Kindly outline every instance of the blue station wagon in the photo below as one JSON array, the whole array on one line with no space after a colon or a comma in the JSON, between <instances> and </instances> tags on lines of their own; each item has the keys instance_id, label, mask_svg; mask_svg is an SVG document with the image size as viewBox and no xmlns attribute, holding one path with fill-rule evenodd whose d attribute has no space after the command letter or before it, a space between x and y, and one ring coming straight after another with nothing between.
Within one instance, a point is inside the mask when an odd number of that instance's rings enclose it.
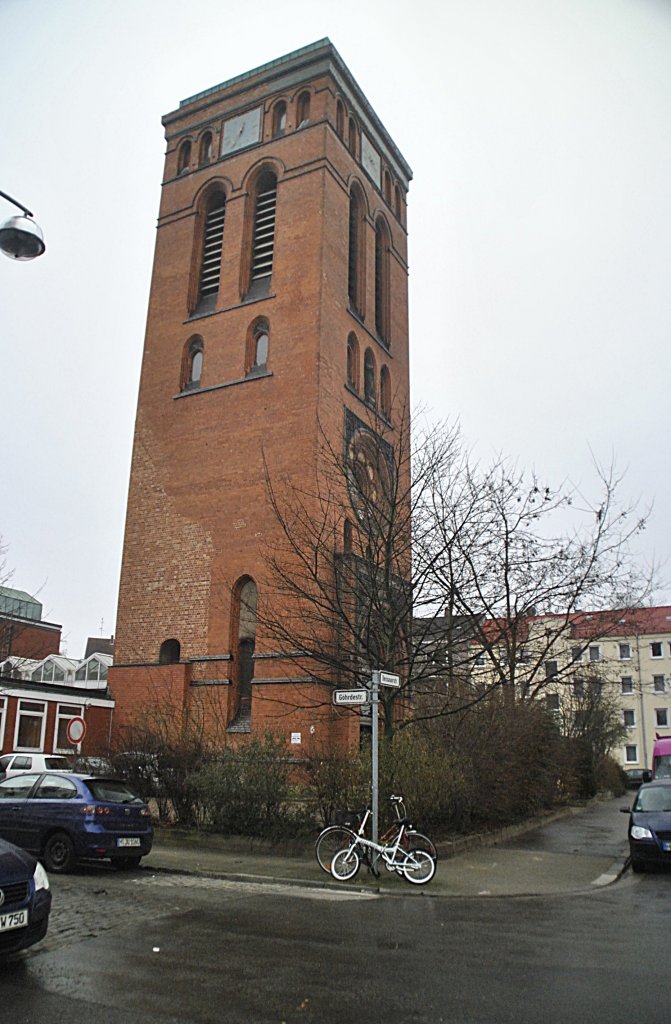
<instances>
[{"instance_id":1,"label":"blue station wagon","mask_svg":"<svg viewBox=\"0 0 671 1024\"><path fill-rule=\"evenodd\" d=\"M62 873L70 871L78 860L110 859L119 869L135 867L151 849L153 838L151 817L148 805L131 790L126 782L113 778L100 778L64 772L40 772L17 775L0 782L0 836L38 857L49 872Z\"/></svg>"},{"instance_id":2,"label":"blue station wagon","mask_svg":"<svg viewBox=\"0 0 671 1024\"><path fill-rule=\"evenodd\" d=\"M16 953L33 945L43 939L47 931L51 905L51 894L47 875L41 864L24 851L0 839L0 956Z\"/></svg>"}]
</instances>

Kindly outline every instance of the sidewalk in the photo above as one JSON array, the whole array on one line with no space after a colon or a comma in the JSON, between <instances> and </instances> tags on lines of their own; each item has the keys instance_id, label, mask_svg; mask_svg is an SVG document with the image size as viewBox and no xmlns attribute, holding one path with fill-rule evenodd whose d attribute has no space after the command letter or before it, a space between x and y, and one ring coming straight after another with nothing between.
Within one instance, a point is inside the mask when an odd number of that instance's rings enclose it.
<instances>
[{"instance_id":1,"label":"sidewalk","mask_svg":"<svg viewBox=\"0 0 671 1024\"><path fill-rule=\"evenodd\" d=\"M553 818L508 830L487 845L466 844L456 852L446 846L440 847L436 874L428 886L414 886L382 866L379 880L373 878L365 867L361 868L356 878L348 883L339 883L321 870L310 846L277 852L264 843L196 833L182 833L158 829L152 851L142 862L144 870L172 872L250 882L297 885L387 894L461 897L543 895L588 891L616 880L624 869L627 851L625 839L614 861L612 852L602 855L578 851L568 853L539 850L533 842L527 850L519 837L525 830L534 833L561 817L585 812L585 808L569 808ZM515 844L505 845L515 835Z\"/></svg>"}]
</instances>

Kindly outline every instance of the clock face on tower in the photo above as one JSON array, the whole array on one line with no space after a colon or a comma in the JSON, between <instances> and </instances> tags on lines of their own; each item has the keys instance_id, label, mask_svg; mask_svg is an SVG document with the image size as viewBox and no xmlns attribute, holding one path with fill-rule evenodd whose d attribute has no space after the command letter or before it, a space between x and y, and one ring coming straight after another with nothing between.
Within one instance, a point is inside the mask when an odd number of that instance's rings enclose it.
<instances>
[{"instance_id":1,"label":"clock face on tower","mask_svg":"<svg viewBox=\"0 0 671 1024\"><path fill-rule=\"evenodd\" d=\"M224 122L222 141L222 157L245 147L259 142L261 130L261 107L247 111Z\"/></svg>"}]
</instances>

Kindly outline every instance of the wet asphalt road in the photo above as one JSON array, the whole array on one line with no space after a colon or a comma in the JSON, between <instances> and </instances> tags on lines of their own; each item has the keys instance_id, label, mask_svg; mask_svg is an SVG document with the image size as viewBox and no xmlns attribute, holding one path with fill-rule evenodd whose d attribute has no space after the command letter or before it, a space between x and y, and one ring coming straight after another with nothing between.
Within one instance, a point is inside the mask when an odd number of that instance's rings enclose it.
<instances>
[{"instance_id":1,"label":"wet asphalt road","mask_svg":"<svg viewBox=\"0 0 671 1024\"><path fill-rule=\"evenodd\" d=\"M669 1019L669 976L668 945L671 874L626 876L615 885L589 894L535 898L396 898L138 872L127 876L98 868L53 880L54 912L48 939L27 956L0 968L1 1018L15 1024L52 1024L63 1019L71 1024L151 1024L237 1022L248 1024L343 1024L360 1020L465 1024L589 1022L665 1024Z\"/></svg>"}]
</instances>

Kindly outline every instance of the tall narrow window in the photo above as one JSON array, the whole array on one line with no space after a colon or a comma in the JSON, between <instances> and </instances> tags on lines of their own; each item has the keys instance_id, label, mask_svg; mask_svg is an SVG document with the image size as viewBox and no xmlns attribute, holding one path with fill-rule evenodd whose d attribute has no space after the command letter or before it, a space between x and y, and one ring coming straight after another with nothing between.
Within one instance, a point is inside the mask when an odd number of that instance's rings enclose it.
<instances>
[{"instance_id":1,"label":"tall narrow window","mask_svg":"<svg viewBox=\"0 0 671 1024\"><path fill-rule=\"evenodd\" d=\"M342 102L338 99L336 106L336 129L338 136L342 139L344 139L344 129L345 117L344 108Z\"/></svg>"},{"instance_id":2,"label":"tall narrow window","mask_svg":"<svg viewBox=\"0 0 671 1024\"><path fill-rule=\"evenodd\" d=\"M372 405L376 405L376 374L375 361L372 351L369 347L365 352L364 361L364 397L365 401Z\"/></svg>"},{"instance_id":3,"label":"tall narrow window","mask_svg":"<svg viewBox=\"0 0 671 1024\"><path fill-rule=\"evenodd\" d=\"M252 246L251 279L252 286L256 282L266 282L268 286L272 273L274 249L277 190L277 178L272 172L266 172L260 178L257 187Z\"/></svg>"},{"instance_id":4,"label":"tall narrow window","mask_svg":"<svg viewBox=\"0 0 671 1024\"><path fill-rule=\"evenodd\" d=\"M349 519L345 519L343 530L343 551L347 554L352 552L353 548L353 527L352 523Z\"/></svg>"},{"instance_id":5,"label":"tall narrow window","mask_svg":"<svg viewBox=\"0 0 671 1024\"><path fill-rule=\"evenodd\" d=\"M383 366L380 375L380 405L382 415L389 421L391 418L391 383L389 370L387 366Z\"/></svg>"},{"instance_id":6,"label":"tall narrow window","mask_svg":"<svg viewBox=\"0 0 671 1024\"><path fill-rule=\"evenodd\" d=\"M348 147L351 154L355 157L357 156L358 147L357 143L358 139L358 134L356 122L352 117L350 117L348 131Z\"/></svg>"},{"instance_id":7,"label":"tall narrow window","mask_svg":"<svg viewBox=\"0 0 671 1024\"><path fill-rule=\"evenodd\" d=\"M348 279L348 294L352 308L359 314L363 316L364 276L364 207L362 195L358 187L353 185L350 194L349 218Z\"/></svg>"},{"instance_id":8,"label":"tall narrow window","mask_svg":"<svg viewBox=\"0 0 671 1024\"><path fill-rule=\"evenodd\" d=\"M389 232L384 221L381 217L376 221L375 244L375 322L376 330L380 339L387 343L389 338Z\"/></svg>"},{"instance_id":9,"label":"tall narrow window","mask_svg":"<svg viewBox=\"0 0 671 1024\"><path fill-rule=\"evenodd\" d=\"M215 308L219 285L225 214L225 196L223 192L216 192L210 196L207 204L203 237L203 250L200 275L198 309L204 309Z\"/></svg>"},{"instance_id":10,"label":"tall narrow window","mask_svg":"<svg viewBox=\"0 0 671 1024\"><path fill-rule=\"evenodd\" d=\"M250 376L266 371L269 351L269 327L266 318L261 318L253 323L248 334L245 373Z\"/></svg>"},{"instance_id":11,"label":"tall narrow window","mask_svg":"<svg viewBox=\"0 0 671 1024\"><path fill-rule=\"evenodd\" d=\"M204 349L202 338L196 337L187 342L185 358L183 365L181 386L181 390L194 389L200 388L203 367Z\"/></svg>"},{"instance_id":12,"label":"tall narrow window","mask_svg":"<svg viewBox=\"0 0 671 1024\"><path fill-rule=\"evenodd\" d=\"M207 131L202 137L200 144L199 157L199 165L201 166L209 164L212 160L213 137L211 132Z\"/></svg>"},{"instance_id":13,"label":"tall narrow window","mask_svg":"<svg viewBox=\"0 0 671 1024\"><path fill-rule=\"evenodd\" d=\"M396 216L400 222L402 218L402 208L401 191L397 182L394 189L394 204Z\"/></svg>"},{"instance_id":14,"label":"tall narrow window","mask_svg":"<svg viewBox=\"0 0 671 1024\"><path fill-rule=\"evenodd\" d=\"M359 346L357 338L355 334L351 333L348 338L347 345L347 384L352 388L357 391L359 390Z\"/></svg>"},{"instance_id":15,"label":"tall narrow window","mask_svg":"<svg viewBox=\"0 0 671 1024\"><path fill-rule=\"evenodd\" d=\"M297 118L296 122L299 128L300 127L309 121L310 113L310 93L306 91L299 95L297 103Z\"/></svg>"},{"instance_id":16,"label":"tall narrow window","mask_svg":"<svg viewBox=\"0 0 671 1024\"><path fill-rule=\"evenodd\" d=\"M272 137L275 138L284 135L286 129L287 107L286 102L280 100L275 106L273 110L272 125Z\"/></svg>"},{"instance_id":17,"label":"tall narrow window","mask_svg":"<svg viewBox=\"0 0 671 1024\"><path fill-rule=\"evenodd\" d=\"M180 147L178 157L178 176L188 171L191 158L191 141L185 140Z\"/></svg>"},{"instance_id":18,"label":"tall narrow window","mask_svg":"<svg viewBox=\"0 0 671 1024\"><path fill-rule=\"evenodd\" d=\"M391 180L390 176L389 171L385 168L383 179L383 184L384 196L385 202L389 205L391 205Z\"/></svg>"},{"instance_id":19,"label":"tall narrow window","mask_svg":"<svg viewBox=\"0 0 671 1024\"><path fill-rule=\"evenodd\" d=\"M232 608L233 620L232 635L236 637L236 642L233 652L232 680L234 684L233 707L234 718L229 727L233 731L248 732L251 727L252 697L252 685L254 674L254 659L257 619L257 590L255 582L251 578L247 577L239 581L235 588Z\"/></svg>"}]
</instances>

